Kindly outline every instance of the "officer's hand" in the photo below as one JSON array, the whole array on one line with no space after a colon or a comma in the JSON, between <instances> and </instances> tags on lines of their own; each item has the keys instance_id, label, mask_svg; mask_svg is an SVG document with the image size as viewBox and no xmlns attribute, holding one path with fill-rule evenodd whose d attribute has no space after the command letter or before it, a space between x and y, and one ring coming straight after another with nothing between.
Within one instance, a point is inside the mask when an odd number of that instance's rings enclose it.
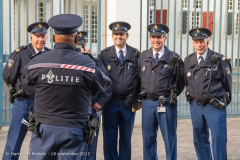
<instances>
[{"instance_id":1,"label":"officer's hand","mask_svg":"<svg viewBox=\"0 0 240 160\"><path fill-rule=\"evenodd\" d=\"M94 111L95 110L99 110L103 108L102 107L98 102L95 102L93 106Z\"/></svg>"},{"instance_id":2,"label":"officer's hand","mask_svg":"<svg viewBox=\"0 0 240 160\"><path fill-rule=\"evenodd\" d=\"M141 103L137 103L136 108L136 110L138 110L142 108L142 107Z\"/></svg>"},{"instance_id":3,"label":"officer's hand","mask_svg":"<svg viewBox=\"0 0 240 160\"><path fill-rule=\"evenodd\" d=\"M91 54L90 48L89 50L85 45L84 49L85 47L85 51L82 47L81 49L81 53L84 53Z\"/></svg>"}]
</instances>

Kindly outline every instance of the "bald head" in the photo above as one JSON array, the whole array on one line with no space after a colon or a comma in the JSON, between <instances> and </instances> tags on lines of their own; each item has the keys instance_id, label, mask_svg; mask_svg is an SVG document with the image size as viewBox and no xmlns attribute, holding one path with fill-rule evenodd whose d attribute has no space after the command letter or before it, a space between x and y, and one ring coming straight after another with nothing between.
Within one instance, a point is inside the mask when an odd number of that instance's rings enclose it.
<instances>
[{"instance_id":1,"label":"bald head","mask_svg":"<svg viewBox=\"0 0 240 160\"><path fill-rule=\"evenodd\" d=\"M64 35L56 34L57 33L53 34L53 39L54 43L61 42L71 43L72 45L76 46L77 42L78 39L76 38L78 38L77 33L67 34L69 35Z\"/></svg>"}]
</instances>

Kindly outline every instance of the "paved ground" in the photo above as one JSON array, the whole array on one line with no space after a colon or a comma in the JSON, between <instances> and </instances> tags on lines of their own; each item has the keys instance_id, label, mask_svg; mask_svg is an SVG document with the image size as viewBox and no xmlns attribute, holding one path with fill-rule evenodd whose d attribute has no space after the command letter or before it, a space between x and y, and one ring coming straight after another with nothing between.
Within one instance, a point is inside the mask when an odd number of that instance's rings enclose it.
<instances>
[{"instance_id":1,"label":"paved ground","mask_svg":"<svg viewBox=\"0 0 240 160\"><path fill-rule=\"evenodd\" d=\"M191 123L190 119L181 119L179 120L178 121L178 128L177 132L178 136L178 160L197 160L195 152L193 145L192 136L192 130ZM228 160L240 160L240 118L228 118L227 122L228 124ZM142 160L143 155L142 150L142 142L141 127L135 127L134 129L132 141L132 160ZM159 130L157 139L158 143L158 156L160 160L165 158L165 151L163 142L160 131ZM20 157L20 160L27 160L27 158L26 154L28 153L30 137L31 135L32 134L28 133L23 145L21 152L24 155ZM0 130L0 160L2 157L3 150L6 142L7 133L7 130L3 128L3 130ZM97 160L103 160L103 144L102 131L100 131L99 139L98 144Z\"/></svg>"}]
</instances>

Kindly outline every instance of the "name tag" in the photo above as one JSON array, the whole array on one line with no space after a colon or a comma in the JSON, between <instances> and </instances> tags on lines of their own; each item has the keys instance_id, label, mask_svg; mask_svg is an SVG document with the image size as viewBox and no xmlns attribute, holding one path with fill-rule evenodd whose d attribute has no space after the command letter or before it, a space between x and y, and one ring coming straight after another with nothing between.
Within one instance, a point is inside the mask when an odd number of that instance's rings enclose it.
<instances>
[{"instance_id":1,"label":"name tag","mask_svg":"<svg viewBox=\"0 0 240 160\"><path fill-rule=\"evenodd\" d=\"M157 111L160 112L166 112L166 107L157 107Z\"/></svg>"}]
</instances>

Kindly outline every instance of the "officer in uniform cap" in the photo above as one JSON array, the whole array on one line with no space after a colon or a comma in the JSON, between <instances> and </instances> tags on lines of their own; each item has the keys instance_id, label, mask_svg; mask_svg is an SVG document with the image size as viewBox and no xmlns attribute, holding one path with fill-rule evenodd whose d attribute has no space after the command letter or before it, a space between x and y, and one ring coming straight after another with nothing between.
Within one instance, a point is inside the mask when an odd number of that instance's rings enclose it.
<instances>
[{"instance_id":1,"label":"officer in uniform cap","mask_svg":"<svg viewBox=\"0 0 240 160\"><path fill-rule=\"evenodd\" d=\"M80 45L83 45L87 43L86 39L87 33L86 31L78 31L77 35L78 33L78 43L76 44Z\"/></svg>"},{"instance_id":2,"label":"officer in uniform cap","mask_svg":"<svg viewBox=\"0 0 240 160\"><path fill-rule=\"evenodd\" d=\"M86 41L87 32L85 31L79 31L77 32L78 36L77 49L82 53L84 53L90 55L91 55L91 53L90 49L86 46L87 40Z\"/></svg>"},{"instance_id":3,"label":"officer in uniform cap","mask_svg":"<svg viewBox=\"0 0 240 160\"><path fill-rule=\"evenodd\" d=\"M183 62L181 58L178 54L174 52L169 50L165 45L166 35L169 31L168 27L162 24L154 24L150 24L147 28L150 33L150 37L149 38L151 46L152 47L145 51L140 55L138 62L139 77L141 78L141 91L142 113L142 123L143 145L143 160L158 160L157 151L157 136L158 126L160 128L165 145L166 155L167 160L177 160L177 137L176 133L177 125L177 97L183 90L185 85L184 82L183 68L184 66Z\"/></svg>"},{"instance_id":4,"label":"officer in uniform cap","mask_svg":"<svg viewBox=\"0 0 240 160\"><path fill-rule=\"evenodd\" d=\"M113 85L113 91L112 96L110 100L103 108L103 126L104 148L104 159L107 160L131 160L131 139L133 128L135 116L135 110L140 109L140 104L137 104L137 95L139 90L139 86L137 74L137 60L139 56L140 52L135 48L129 46L126 42L129 36L128 31L131 27L128 23L120 21L114 22L109 25L109 28L112 32L113 45L104 49L99 53L98 57L103 64L107 70L109 76L112 81ZM119 139L119 144L118 142L118 131L120 136ZM119 147L116 147L118 143ZM118 152L118 148L119 148L119 154Z\"/></svg>"},{"instance_id":5,"label":"officer in uniform cap","mask_svg":"<svg viewBox=\"0 0 240 160\"><path fill-rule=\"evenodd\" d=\"M104 92L106 93L104 94L102 94L98 93L93 96L92 97L92 104L91 102L92 108L92 116L97 119L98 123L100 124L102 109L103 106L98 102L101 101L103 100L101 99L106 99L107 102L111 96L111 88L110 88ZM104 74L108 76L107 70L106 69L99 59L92 56L91 52L86 46L87 41L86 40L87 32L85 31L78 31L78 40L77 47L81 52L82 53L87 55L93 58L95 61L98 67L102 70ZM88 146L87 152L90 153L86 158L86 160L96 160L97 149L97 145L99 132L99 124L98 126L95 133L94 139L92 144ZM105 96L108 94L110 96Z\"/></svg>"},{"instance_id":6,"label":"officer in uniform cap","mask_svg":"<svg viewBox=\"0 0 240 160\"><path fill-rule=\"evenodd\" d=\"M3 156L3 160L14 159L18 159L21 146L27 132L27 127L23 124L21 122L23 118L28 121L29 109L31 107L33 111L34 104L33 100L34 96L32 93L27 96L23 93L26 92L33 93L34 88L30 86L24 87L22 83L25 79L24 68L31 58L38 54L50 50L45 46L47 39L47 30L49 27L47 23L43 22L36 22L28 26L27 30L30 34L31 43L27 45L21 46L15 50L11 53L2 73L3 78L10 90L10 99L11 103L13 103L11 124L10 125L8 133L8 136ZM15 101L13 95L16 93Z\"/></svg>"},{"instance_id":7,"label":"officer in uniform cap","mask_svg":"<svg viewBox=\"0 0 240 160\"><path fill-rule=\"evenodd\" d=\"M226 111L226 107L231 101L232 85L231 66L226 57L221 54L215 52L208 48L209 40L210 35L211 37L211 31L206 28L195 28L191 30L190 29L189 34L192 38L193 45L195 49L195 52L187 56L184 61L185 67L186 95L187 99L190 104L191 117L193 129L193 137L195 149L198 159L202 160L205 159L227 159L227 150L226 146L227 142ZM211 130L212 138L212 149L210 149L209 134L209 129Z\"/></svg>"},{"instance_id":8,"label":"officer in uniform cap","mask_svg":"<svg viewBox=\"0 0 240 160\"><path fill-rule=\"evenodd\" d=\"M28 82L27 83L34 86L35 90L35 112L34 118L37 128L36 132L32 136L30 144L30 152L29 159L40 160L63 159L73 160L78 159L85 159L90 153L86 152L87 147L84 141L88 134L85 134L85 130L88 126L89 116L92 111L91 100L91 96L97 93L102 94L111 86L111 80L100 71L93 59L88 56L81 54L76 50L76 46L78 38L77 32L77 28L81 26L82 22L82 18L80 16L72 14L61 14L49 18L48 25L54 29L54 33L52 38L55 43L53 50L41 55L34 57L27 65L25 69ZM103 99L98 102L104 106L107 100ZM106 99L110 99L110 95L106 95ZM44 153L39 155L33 153Z\"/></svg>"}]
</instances>

